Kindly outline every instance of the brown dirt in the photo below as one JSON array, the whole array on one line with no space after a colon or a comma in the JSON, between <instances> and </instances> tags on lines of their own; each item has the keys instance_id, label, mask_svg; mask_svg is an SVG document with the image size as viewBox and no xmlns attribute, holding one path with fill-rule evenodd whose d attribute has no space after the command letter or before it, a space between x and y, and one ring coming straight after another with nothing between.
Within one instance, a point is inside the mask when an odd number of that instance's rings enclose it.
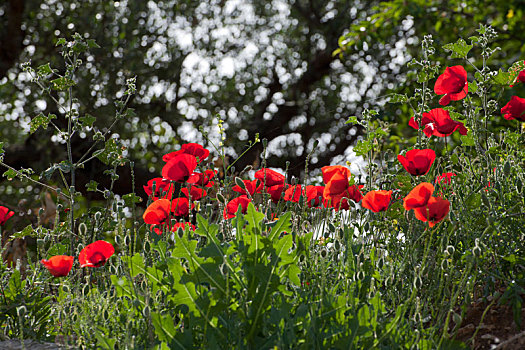
<instances>
[{"instance_id":1,"label":"brown dirt","mask_svg":"<svg viewBox=\"0 0 525 350\"><path fill-rule=\"evenodd\" d=\"M461 341L468 345L472 350L498 349L500 350L525 349L525 329L519 329L514 320L513 312L511 307L506 305L498 305L497 301L489 308L482 322L482 316L490 302L484 302L480 301L471 305L468 309L459 329L456 335L456 339ZM525 326L525 307L521 312L521 321L523 326ZM478 330L474 338L472 338L478 328Z\"/></svg>"}]
</instances>

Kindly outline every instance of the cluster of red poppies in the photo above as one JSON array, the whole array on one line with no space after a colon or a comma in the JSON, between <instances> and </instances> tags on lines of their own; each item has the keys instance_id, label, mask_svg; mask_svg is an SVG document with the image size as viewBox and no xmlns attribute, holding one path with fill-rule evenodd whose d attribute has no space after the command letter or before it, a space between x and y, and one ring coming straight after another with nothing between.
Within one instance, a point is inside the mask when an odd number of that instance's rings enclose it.
<instances>
[{"instance_id":1,"label":"cluster of red poppies","mask_svg":"<svg viewBox=\"0 0 525 350\"><path fill-rule=\"evenodd\" d=\"M144 186L144 190L153 201L143 214L144 223L151 225L152 230L159 235L166 230L175 232L180 228L190 227L191 230L195 230L195 226L188 222L181 222L171 225L171 218L185 218L194 207L193 201L197 201L207 195L206 188L213 187L216 172L208 169L201 172L196 171L198 165L208 158L210 152L199 144L193 143L182 144L181 149L164 155L162 160L166 163L162 170L162 177L153 178Z\"/></svg>"},{"instance_id":2,"label":"cluster of red poppies","mask_svg":"<svg viewBox=\"0 0 525 350\"><path fill-rule=\"evenodd\" d=\"M267 193L274 203L278 203L281 199L287 202L299 203L302 197L310 208L323 206L327 208L334 208L335 210L346 209L350 207L348 200L350 199L356 202L360 201L362 197L360 190L361 186L354 185L350 186L349 181L351 174L348 168L341 166L326 166L321 169L323 174L324 186L307 185L307 186L287 184L285 176L273 170L267 168L263 168L254 173L254 180L242 180L242 184L238 184L231 189L242 195L233 199L227 203L223 215L225 219L234 218L240 205L243 213L246 212L248 205L256 194Z\"/></svg>"},{"instance_id":3,"label":"cluster of red poppies","mask_svg":"<svg viewBox=\"0 0 525 350\"><path fill-rule=\"evenodd\" d=\"M103 240L99 240L86 246L79 254L78 258L81 267L98 267L103 266L106 262L114 253L114 248L112 244ZM47 260L42 258L41 262L49 271L54 277L60 277L68 275L74 263L74 256L58 255L57 256L53 256Z\"/></svg>"}]
</instances>

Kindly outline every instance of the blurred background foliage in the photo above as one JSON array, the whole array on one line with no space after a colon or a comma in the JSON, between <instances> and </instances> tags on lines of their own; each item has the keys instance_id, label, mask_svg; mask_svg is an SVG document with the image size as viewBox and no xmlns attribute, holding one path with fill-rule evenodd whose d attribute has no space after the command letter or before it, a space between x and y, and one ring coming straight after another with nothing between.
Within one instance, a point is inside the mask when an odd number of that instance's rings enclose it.
<instances>
[{"instance_id":1,"label":"blurred background foliage","mask_svg":"<svg viewBox=\"0 0 525 350\"><path fill-rule=\"evenodd\" d=\"M34 68L49 63L52 68L63 72L63 61L55 44L60 37L70 38L75 32L94 40L100 47L91 50L76 78L75 94L81 116L96 116L95 128L102 131L110 125L115 114L115 100L121 98L128 78L137 77L137 93L129 103L136 114L118 122L111 136L127 147L126 156L135 162L135 181L138 192L143 195L140 186L159 174L161 155L186 142L198 142L211 149L213 145L198 131L201 127L216 145L219 141L218 118L223 119L226 132L225 148L230 160L236 159L256 135L268 139L267 166L285 168L290 161L289 172L297 177L303 172L307 154L311 152L310 169L347 161L352 161L352 172L359 173L358 161L351 149L363 131L345 122L349 116L360 114L364 108L380 108L379 118L392 123L394 139L404 134L410 114L404 106L385 104L392 92L400 93L401 83L415 78L405 63L418 56L422 35L432 34L438 46L473 35L479 23L491 24L500 34L496 43L501 49L490 62L505 68L522 57L525 8L523 1L440 1L398 0L389 2L308 0L256 1L240 0L174 1L26 0L3 0L0 5L0 139L4 144L6 163L16 168L32 167L37 175L58 159L65 159L66 147L50 128L29 134L29 121L41 112L56 114L59 127L67 124L61 112L19 66L29 60ZM1 204L13 207L28 195L44 198L34 187L20 187L4 179L0 186ZM78 189L82 191L91 178L105 185L104 165L95 159L78 172ZM259 166L262 144L258 143L235 164L238 172L248 165ZM78 159L92 144L92 136L80 133L73 140L74 159ZM113 188L114 193L131 193L130 168L119 169L120 179ZM465 63L448 59L442 66ZM312 151L316 139L320 144Z\"/></svg>"}]
</instances>

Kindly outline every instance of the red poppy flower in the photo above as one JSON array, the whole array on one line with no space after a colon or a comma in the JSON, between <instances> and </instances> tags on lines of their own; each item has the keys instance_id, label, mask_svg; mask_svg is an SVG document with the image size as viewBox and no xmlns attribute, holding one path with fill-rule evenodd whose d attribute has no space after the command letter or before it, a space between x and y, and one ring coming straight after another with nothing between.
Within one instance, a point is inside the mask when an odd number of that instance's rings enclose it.
<instances>
[{"instance_id":1,"label":"red poppy flower","mask_svg":"<svg viewBox=\"0 0 525 350\"><path fill-rule=\"evenodd\" d=\"M363 207L377 213L378 212L385 211L388 209L393 191L392 190L386 191L388 190L378 190L374 191L369 191L363 198L361 204Z\"/></svg>"},{"instance_id":2,"label":"red poppy flower","mask_svg":"<svg viewBox=\"0 0 525 350\"><path fill-rule=\"evenodd\" d=\"M407 210L415 209L416 208L425 206L432 195L434 191L434 187L431 183L423 182L412 189L409 193L404 199L404 208Z\"/></svg>"},{"instance_id":3,"label":"red poppy flower","mask_svg":"<svg viewBox=\"0 0 525 350\"><path fill-rule=\"evenodd\" d=\"M419 125L415 119L415 117L411 117L411 119L409 121L408 125L417 130L419 129Z\"/></svg>"},{"instance_id":4,"label":"red poppy flower","mask_svg":"<svg viewBox=\"0 0 525 350\"><path fill-rule=\"evenodd\" d=\"M153 224L155 225L163 223L170 215L170 208L171 204L168 199L158 199L149 205L143 215L143 219L146 224Z\"/></svg>"},{"instance_id":5,"label":"red poppy flower","mask_svg":"<svg viewBox=\"0 0 525 350\"><path fill-rule=\"evenodd\" d=\"M323 177L323 181L326 185L333 178L331 177L337 176L337 178L341 178L339 177L345 178L347 183L348 183L348 179L351 177L351 173L349 169L343 166L337 165L335 166L326 166L321 168L322 173Z\"/></svg>"},{"instance_id":6,"label":"red poppy flower","mask_svg":"<svg viewBox=\"0 0 525 350\"><path fill-rule=\"evenodd\" d=\"M155 196L160 196L162 192L165 192L169 186L170 185L170 181L159 177L151 179L146 183L148 184L143 186L144 190L148 196L152 196L153 192L153 184L155 184Z\"/></svg>"},{"instance_id":7,"label":"red poppy flower","mask_svg":"<svg viewBox=\"0 0 525 350\"><path fill-rule=\"evenodd\" d=\"M521 71L520 72L518 75L517 81L522 82L520 83L525 83L525 69Z\"/></svg>"},{"instance_id":8,"label":"red poppy flower","mask_svg":"<svg viewBox=\"0 0 525 350\"><path fill-rule=\"evenodd\" d=\"M106 262L114 253L114 248L112 244L103 240L99 240L86 246L80 253L78 258L80 263L81 267L98 267L103 266Z\"/></svg>"},{"instance_id":9,"label":"red poppy flower","mask_svg":"<svg viewBox=\"0 0 525 350\"><path fill-rule=\"evenodd\" d=\"M350 199L357 203L362 200L363 196L360 191L363 185L354 185L348 187L345 191L336 195L332 195L329 197L323 197L324 203L326 206L329 205L336 210L344 209L349 210L350 206L347 199ZM326 185L323 194L326 192Z\"/></svg>"},{"instance_id":10,"label":"red poppy flower","mask_svg":"<svg viewBox=\"0 0 525 350\"><path fill-rule=\"evenodd\" d=\"M214 182L210 180L217 174L217 171L209 170L209 169L202 173L194 173L188 178L186 182L189 183L204 187L212 187L214 184Z\"/></svg>"},{"instance_id":11,"label":"red poppy flower","mask_svg":"<svg viewBox=\"0 0 525 350\"><path fill-rule=\"evenodd\" d=\"M278 203L280 201L282 193L285 188L284 184L279 184L275 185L264 188L264 191L269 194L270 194L271 198L271 199L274 203ZM289 185L285 185L287 186L289 186Z\"/></svg>"},{"instance_id":12,"label":"red poppy flower","mask_svg":"<svg viewBox=\"0 0 525 350\"><path fill-rule=\"evenodd\" d=\"M449 112L441 108L437 108L423 114L421 122L425 126L423 131L427 137L433 136L444 137L451 135L454 131L458 130L461 135L466 135L468 131L462 122L458 122L451 119Z\"/></svg>"},{"instance_id":13,"label":"red poppy flower","mask_svg":"<svg viewBox=\"0 0 525 350\"><path fill-rule=\"evenodd\" d=\"M193 200L197 201L207 195L207 192L203 189L201 189L195 186L191 186L190 190L187 189L189 188L182 188L181 191L189 200L191 194L191 199L193 202Z\"/></svg>"},{"instance_id":14,"label":"red poppy flower","mask_svg":"<svg viewBox=\"0 0 525 350\"><path fill-rule=\"evenodd\" d=\"M285 181L285 176L273 170L267 168L263 168L254 173L254 177L259 180L264 186L269 187L277 185L283 185Z\"/></svg>"},{"instance_id":15,"label":"red poppy flower","mask_svg":"<svg viewBox=\"0 0 525 350\"><path fill-rule=\"evenodd\" d=\"M454 173L448 172L444 173L443 174L436 177L435 183L442 185L450 184L451 182L451 178L454 176L458 176Z\"/></svg>"},{"instance_id":16,"label":"red poppy flower","mask_svg":"<svg viewBox=\"0 0 525 350\"><path fill-rule=\"evenodd\" d=\"M162 174L163 178L174 181L179 182L185 182L192 174L195 169L197 165L197 161L195 156L187 154L177 154L172 157L164 166L162 170Z\"/></svg>"},{"instance_id":17,"label":"red poppy flower","mask_svg":"<svg viewBox=\"0 0 525 350\"><path fill-rule=\"evenodd\" d=\"M450 101L457 101L462 99L467 96L468 91L467 72L463 67L458 65L459 66L447 67L444 73L439 76L434 87L434 92L438 95L444 95L439 102L440 105L444 106L448 105Z\"/></svg>"},{"instance_id":18,"label":"red poppy flower","mask_svg":"<svg viewBox=\"0 0 525 350\"><path fill-rule=\"evenodd\" d=\"M516 96L512 96L511 100L501 109L501 113L504 114L504 119L510 120L517 119L521 121L525 121L525 98L521 98Z\"/></svg>"},{"instance_id":19,"label":"red poppy flower","mask_svg":"<svg viewBox=\"0 0 525 350\"><path fill-rule=\"evenodd\" d=\"M284 200L293 202L298 203L300 199L301 195L306 198L305 193L304 189L303 191L301 185L294 185L287 188L284 195Z\"/></svg>"},{"instance_id":20,"label":"red poppy flower","mask_svg":"<svg viewBox=\"0 0 525 350\"><path fill-rule=\"evenodd\" d=\"M437 197L431 197L428 201L427 205L423 207L415 208L414 212L417 219L426 222L428 221L430 227L432 227L437 223L443 219L448 214L450 207L450 203L448 200Z\"/></svg>"},{"instance_id":21,"label":"red poppy flower","mask_svg":"<svg viewBox=\"0 0 525 350\"><path fill-rule=\"evenodd\" d=\"M60 277L67 276L73 266L74 256L58 255L52 257L47 260L42 258L41 262L49 271L54 277Z\"/></svg>"},{"instance_id":22,"label":"red poppy flower","mask_svg":"<svg viewBox=\"0 0 525 350\"><path fill-rule=\"evenodd\" d=\"M415 176L423 175L427 174L435 159L436 155L434 151L430 149L424 149L422 150L414 149L407 152L406 156L398 155L398 161L402 164L406 171Z\"/></svg>"},{"instance_id":23,"label":"red poppy flower","mask_svg":"<svg viewBox=\"0 0 525 350\"><path fill-rule=\"evenodd\" d=\"M174 198L171 203L171 210L174 216L185 216L189 214L189 203L188 198L184 197L179 197L181 198ZM193 209L193 204L192 207Z\"/></svg>"},{"instance_id":24,"label":"red poppy flower","mask_svg":"<svg viewBox=\"0 0 525 350\"><path fill-rule=\"evenodd\" d=\"M242 186L236 185L231 188L235 192L246 195L247 191L252 197L255 193L260 193L260 192L262 188L262 183L257 179L255 180L242 180L246 189L246 190L241 187Z\"/></svg>"},{"instance_id":25,"label":"red poppy flower","mask_svg":"<svg viewBox=\"0 0 525 350\"><path fill-rule=\"evenodd\" d=\"M308 185L310 186L306 186L306 192L307 202L309 207L316 207L320 205L322 200L324 190L324 186L316 186Z\"/></svg>"},{"instance_id":26,"label":"red poppy flower","mask_svg":"<svg viewBox=\"0 0 525 350\"><path fill-rule=\"evenodd\" d=\"M13 216L14 214L14 212L9 210L7 207L1 206L0 207L0 226L3 226L9 218Z\"/></svg>"},{"instance_id":27,"label":"red poppy flower","mask_svg":"<svg viewBox=\"0 0 525 350\"><path fill-rule=\"evenodd\" d=\"M242 213L245 214L247 209L248 205L251 201L246 195L242 195L236 198L235 198L228 202L224 210L223 215L225 219L229 219L235 217L235 215L240 205Z\"/></svg>"},{"instance_id":28,"label":"red poppy flower","mask_svg":"<svg viewBox=\"0 0 525 350\"><path fill-rule=\"evenodd\" d=\"M199 163L204 160L208 157L210 152L202 146L196 143L188 143L182 145L180 150L163 155L163 159L166 163L177 155L182 154L188 154L193 156L198 157L198 161Z\"/></svg>"}]
</instances>

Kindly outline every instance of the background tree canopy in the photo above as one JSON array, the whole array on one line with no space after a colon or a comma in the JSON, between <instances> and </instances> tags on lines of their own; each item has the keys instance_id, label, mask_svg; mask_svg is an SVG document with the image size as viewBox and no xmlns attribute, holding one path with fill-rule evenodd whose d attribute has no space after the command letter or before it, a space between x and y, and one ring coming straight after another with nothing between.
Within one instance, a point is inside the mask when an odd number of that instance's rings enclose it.
<instances>
[{"instance_id":1,"label":"background tree canopy","mask_svg":"<svg viewBox=\"0 0 525 350\"><path fill-rule=\"evenodd\" d=\"M185 142L200 142L206 147L214 149L198 130L201 126L215 144L220 141L217 127L218 117L224 121L227 153L233 161L244 151L249 140L266 138L268 142L267 166L284 168L290 162L289 173L298 176L304 168L306 156L313 151L309 168L318 168L333 163L352 159L352 149L361 131L346 122L348 116L360 114L363 109L381 106L380 118L399 123L398 134L402 132L410 116L396 106L383 106L389 92L395 92L404 81L411 78L405 63L418 54L421 36L428 34L434 35L437 46L471 36L480 23L492 24L500 34L496 44L502 48L495 62L507 66L519 59L524 50L522 36L525 29L524 10L521 1L434 1L398 0L389 2L369 1L290 0L274 1L223 0L201 1L109 1L5 0L0 7L0 139L4 142L5 162L15 168L32 167L38 174L58 159L65 159L65 147L52 128L29 134L29 121L40 113L57 115L57 125L66 123L61 112L19 66L30 59L33 68L48 63L53 69L64 70L63 61L55 45L59 37L70 38L76 32L95 41L100 47L91 50L76 78L75 94L81 116L88 114L96 117L95 128L102 131L112 123L115 113L114 101L122 96L127 78L137 76L137 93L130 102L135 114L118 122L111 137L121 139L128 152L126 156L135 162L136 185L141 185L158 174L161 156ZM94 177L104 185L102 172L105 167L95 159L79 175L79 190ZM262 144L258 143L236 162L239 171L249 164L259 165ZM92 145L92 135L78 134L74 140L75 159ZM121 176L114 189L115 193L129 193L132 187L127 166L119 171ZM313 149L315 140L320 140L317 148Z\"/></svg>"}]
</instances>

